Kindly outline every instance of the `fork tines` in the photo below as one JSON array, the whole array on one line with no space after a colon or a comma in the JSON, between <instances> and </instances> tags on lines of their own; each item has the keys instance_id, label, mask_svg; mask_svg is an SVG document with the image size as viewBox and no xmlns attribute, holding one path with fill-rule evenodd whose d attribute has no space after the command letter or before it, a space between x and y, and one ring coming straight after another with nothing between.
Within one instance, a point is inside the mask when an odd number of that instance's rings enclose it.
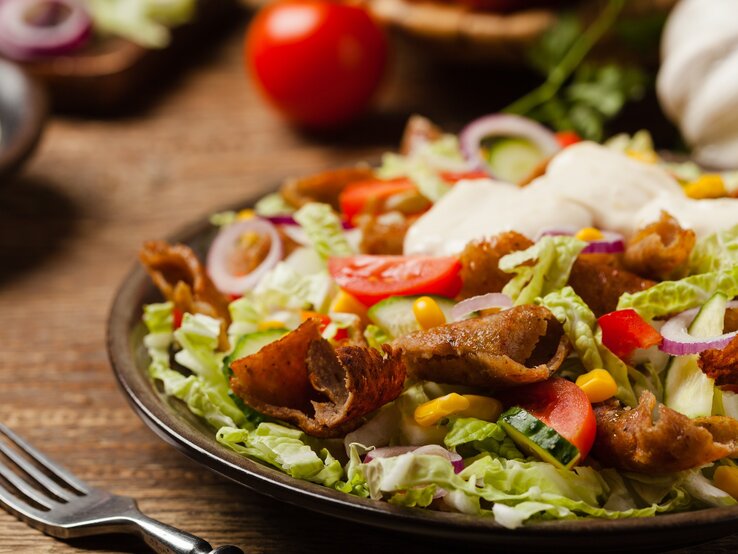
<instances>
[{"instance_id":1,"label":"fork tines","mask_svg":"<svg viewBox=\"0 0 738 554\"><path fill-rule=\"evenodd\" d=\"M18 436L6 426L0 422L0 438L4 435L8 442L0 440L0 452L26 476L24 477L9 465L0 456L0 502L17 513L32 515L49 511L57 505L64 504L89 492L89 488L81 481L39 452Z\"/></svg>"}]
</instances>

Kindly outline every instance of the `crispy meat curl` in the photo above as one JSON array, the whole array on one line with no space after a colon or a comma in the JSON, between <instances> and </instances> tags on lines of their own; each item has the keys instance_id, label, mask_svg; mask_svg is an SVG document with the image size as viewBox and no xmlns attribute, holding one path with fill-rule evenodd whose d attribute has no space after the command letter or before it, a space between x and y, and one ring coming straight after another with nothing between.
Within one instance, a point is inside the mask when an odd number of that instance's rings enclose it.
<instances>
[{"instance_id":1,"label":"crispy meat curl","mask_svg":"<svg viewBox=\"0 0 738 554\"><path fill-rule=\"evenodd\" d=\"M494 292L500 292L513 275L499 270L499 262L502 257L513 252L526 249L533 245L532 241L523 235L514 231L502 233L490 238L471 242L465 248L460 257L462 266L461 277L463 285L460 295L463 298Z\"/></svg>"},{"instance_id":2,"label":"crispy meat curl","mask_svg":"<svg viewBox=\"0 0 738 554\"><path fill-rule=\"evenodd\" d=\"M139 255L141 261L154 283L166 299L173 302L175 307L183 313L200 313L222 320L220 343L221 349L227 349L227 338L225 331L230 321L230 315L228 309L228 299L218 291L210 279L204 267L190 247L182 244L170 245L164 241L146 241Z\"/></svg>"},{"instance_id":3,"label":"crispy meat curl","mask_svg":"<svg viewBox=\"0 0 738 554\"><path fill-rule=\"evenodd\" d=\"M570 351L569 345L561 325L549 310L541 306L523 305L495 314L445 325L407 335L394 341L392 346L402 351L402 358L407 366L408 374L416 378L445 383L465 385L489 389L504 388L542 381L550 377L560 366Z\"/></svg>"},{"instance_id":4,"label":"crispy meat curl","mask_svg":"<svg viewBox=\"0 0 738 554\"><path fill-rule=\"evenodd\" d=\"M404 239L408 229L417 218L416 216L407 217L397 212L389 214L376 215L364 214L357 218L362 235L360 249L362 253L374 255L402 255Z\"/></svg>"},{"instance_id":5,"label":"crispy meat curl","mask_svg":"<svg viewBox=\"0 0 738 554\"><path fill-rule=\"evenodd\" d=\"M631 293L650 288L656 282L641 277L621 267L616 257L609 254L581 254L574 263L569 278L569 284L594 312L597 318L616 309L620 296L624 293Z\"/></svg>"},{"instance_id":6,"label":"crispy meat curl","mask_svg":"<svg viewBox=\"0 0 738 554\"><path fill-rule=\"evenodd\" d=\"M402 391L406 373L398 352L385 345L385 358L376 349L356 346L334 347L320 335L318 318L311 318L283 338L262 348L259 352L235 361L230 365L234 375L231 380L231 388L249 406L266 415L293 423L310 435L321 437L340 437L359 426L364 416L396 398Z\"/></svg>"},{"instance_id":7,"label":"crispy meat curl","mask_svg":"<svg viewBox=\"0 0 738 554\"><path fill-rule=\"evenodd\" d=\"M690 229L683 229L675 218L663 210L659 221L650 224L636 232L630 239L627 244L624 256L624 262L627 269L639 275L658 280L665 280L674 275L687 261L695 244L696 238L694 231Z\"/></svg>"},{"instance_id":8,"label":"crispy meat curl","mask_svg":"<svg viewBox=\"0 0 738 554\"><path fill-rule=\"evenodd\" d=\"M715 380L715 384L719 386L734 385L738 385L738 337L735 337L724 349L711 349L703 351L699 356L698 364L703 373Z\"/></svg>"},{"instance_id":9,"label":"crispy meat curl","mask_svg":"<svg viewBox=\"0 0 738 554\"><path fill-rule=\"evenodd\" d=\"M652 393L645 391L640 398L639 405L634 409L621 408L615 400L598 405L594 409L597 421L597 434L592 453L599 462L608 467L654 475L681 471L702 466L727 456L734 456L738 451L738 421L722 416L715 416L693 420L657 402Z\"/></svg>"},{"instance_id":10,"label":"crispy meat curl","mask_svg":"<svg viewBox=\"0 0 738 554\"><path fill-rule=\"evenodd\" d=\"M287 180L280 189L280 193L287 202L297 209L310 202L319 202L331 205L335 210L339 211L339 195L348 184L373 178L373 170L368 167L352 167L325 171L306 177Z\"/></svg>"}]
</instances>

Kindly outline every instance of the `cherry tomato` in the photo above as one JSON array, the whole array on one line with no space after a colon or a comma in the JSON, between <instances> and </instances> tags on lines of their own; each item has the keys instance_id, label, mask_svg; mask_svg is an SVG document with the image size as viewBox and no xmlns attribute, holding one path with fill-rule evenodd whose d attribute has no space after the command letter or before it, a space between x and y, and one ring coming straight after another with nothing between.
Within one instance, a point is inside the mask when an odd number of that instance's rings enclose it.
<instances>
[{"instance_id":1,"label":"cherry tomato","mask_svg":"<svg viewBox=\"0 0 738 554\"><path fill-rule=\"evenodd\" d=\"M519 406L523 408L552 428L579 449L582 461L586 458L594 442L596 433L596 419L589 400L585 393L575 384L565 379L558 377L554 377L545 381L516 388L509 393L508 404Z\"/></svg>"},{"instance_id":2,"label":"cherry tomato","mask_svg":"<svg viewBox=\"0 0 738 554\"><path fill-rule=\"evenodd\" d=\"M370 180L357 182L349 184L339 195L339 202L341 210L347 220L351 222L355 216L363 212L366 206L372 203L376 203L381 202L396 194L417 189L417 187L406 178L400 178L391 180Z\"/></svg>"},{"instance_id":3,"label":"cherry tomato","mask_svg":"<svg viewBox=\"0 0 738 554\"><path fill-rule=\"evenodd\" d=\"M372 305L387 297L397 295L434 294L449 297L456 297L461 287L459 272L462 266L456 257L394 256L383 256L361 255L359 256L329 259L328 266L329 271L339 286L368 306Z\"/></svg>"},{"instance_id":4,"label":"cherry tomato","mask_svg":"<svg viewBox=\"0 0 738 554\"><path fill-rule=\"evenodd\" d=\"M602 342L614 354L622 359L626 359L638 348L648 348L661 343L663 339L660 333L650 325L633 309L626 309L611 312L600 317L598 322L602 331Z\"/></svg>"},{"instance_id":5,"label":"cherry tomato","mask_svg":"<svg viewBox=\"0 0 738 554\"><path fill-rule=\"evenodd\" d=\"M245 46L245 55L248 68L265 95L279 110L296 123L315 128L333 127L346 122L363 111L379 83L384 70L387 54L387 43L383 32L366 10L360 7L319 0L282 0L269 5L257 14L247 34Z\"/></svg>"}]
</instances>

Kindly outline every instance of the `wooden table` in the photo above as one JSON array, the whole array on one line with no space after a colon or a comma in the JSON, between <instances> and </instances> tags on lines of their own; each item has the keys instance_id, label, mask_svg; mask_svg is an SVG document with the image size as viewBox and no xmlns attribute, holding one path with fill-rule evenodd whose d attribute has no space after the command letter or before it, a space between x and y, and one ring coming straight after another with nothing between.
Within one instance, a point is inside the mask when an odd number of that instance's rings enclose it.
<instances>
[{"instance_id":1,"label":"wooden table","mask_svg":"<svg viewBox=\"0 0 738 554\"><path fill-rule=\"evenodd\" d=\"M266 109L242 74L239 30L213 47L138 113L106 121L60 118L52 120L39 151L22 176L0 188L0 419L92 484L136 498L145 513L208 539L214 544L234 543L253 553L347 552L350 547L364 552L397 551L424 553L459 551L460 546L412 538L320 516L258 495L210 473L163 443L137 419L120 392L109 367L104 342L106 319L112 298L144 239L163 237L182 225L271 186L286 175L296 175L375 156L393 146L410 111L424 112L454 129L471 116L498 108L474 82L492 82L484 74L467 86L456 85L462 72L445 68L441 79L437 68L398 61L380 99L378 110L347 134L331 138L309 137L293 131ZM64 543L48 538L0 510L0 552L143 552L142 544L133 539L113 536ZM711 543L704 551L736 552L738 537ZM400 87L397 73L403 73L405 83Z\"/></svg>"}]
</instances>

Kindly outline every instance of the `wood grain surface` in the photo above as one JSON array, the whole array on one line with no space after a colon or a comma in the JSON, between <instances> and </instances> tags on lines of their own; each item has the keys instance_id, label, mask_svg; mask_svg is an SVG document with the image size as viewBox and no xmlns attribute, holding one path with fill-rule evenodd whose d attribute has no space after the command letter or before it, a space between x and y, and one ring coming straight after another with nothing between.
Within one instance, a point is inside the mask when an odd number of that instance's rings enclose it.
<instances>
[{"instance_id":1,"label":"wood grain surface","mask_svg":"<svg viewBox=\"0 0 738 554\"><path fill-rule=\"evenodd\" d=\"M460 85L461 70L435 67L397 58L376 110L348 133L328 138L297 134L266 109L242 73L240 24L218 44L206 45L187 73L173 77L159 94L143 104L136 113L105 121L57 118L51 122L38 152L23 175L0 185L0 419L91 484L137 498L144 513L218 544L235 543L251 553L339 553L348 551L429 553L477 551L471 546L427 541L326 518L255 494L209 472L166 445L138 420L119 391L108 364L104 342L106 318L113 295L145 239L163 237L188 222L270 187L281 178L376 156L396 143L406 116L413 111L424 112L454 129L471 116L499 107L484 90L494 89L498 99L528 85L519 78L514 86L498 86L492 75L477 76L472 84ZM63 542L41 535L0 510L0 553L145 552L143 544L134 539L115 536ZM736 552L738 538L727 538L687 552Z\"/></svg>"}]
</instances>

